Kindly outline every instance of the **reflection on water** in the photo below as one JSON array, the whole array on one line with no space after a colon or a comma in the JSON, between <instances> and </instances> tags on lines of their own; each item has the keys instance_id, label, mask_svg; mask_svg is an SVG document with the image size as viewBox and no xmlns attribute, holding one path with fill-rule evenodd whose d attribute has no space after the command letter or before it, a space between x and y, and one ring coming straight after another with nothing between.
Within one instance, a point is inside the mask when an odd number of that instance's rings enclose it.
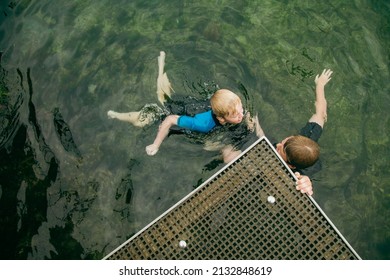
<instances>
[{"instance_id":1,"label":"reflection on water","mask_svg":"<svg viewBox=\"0 0 390 280\"><path fill-rule=\"evenodd\" d=\"M247 109L257 114L268 138L278 140L298 131L314 111L314 76L324 68L334 69L334 76L326 89L329 113L321 140L323 170L314 176L315 199L363 259L390 259L389 216L389 113L389 23L390 6L384 1L333 1L321 3L294 1L199 1L192 3L181 1L119 1L72 1L61 3L50 1L3 1L0 5L0 50L1 54L0 93L0 234L2 238L1 259L99 259L122 243L222 167L217 152L206 151L192 139L181 135L171 135L156 156L148 157L143 149L153 141L159 123L141 129L107 119L106 112L110 109L121 111L139 110L145 103L156 103L157 57L161 49L167 52L166 70L176 92L183 96L202 96L215 86L228 88L240 94Z\"/></svg>"}]
</instances>

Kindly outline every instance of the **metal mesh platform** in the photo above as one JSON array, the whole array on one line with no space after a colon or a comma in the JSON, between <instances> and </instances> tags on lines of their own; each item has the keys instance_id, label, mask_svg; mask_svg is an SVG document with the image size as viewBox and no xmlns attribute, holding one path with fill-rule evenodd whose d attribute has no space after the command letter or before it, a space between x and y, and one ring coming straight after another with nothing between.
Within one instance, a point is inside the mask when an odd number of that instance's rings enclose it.
<instances>
[{"instance_id":1,"label":"metal mesh platform","mask_svg":"<svg viewBox=\"0 0 390 280\"><path fill-rule=\"evenodd\" d=\"M287 168L267 139L263 137L242 154L237 160L224 168L149 225L108 255L104 259L227 259L235 260L256 259L282 260L295 259L361 259L321 210L312 198L295 190L295 178L291 170ZM272 204L272 196L276 201Z\"/></svg>"}]
</instances>

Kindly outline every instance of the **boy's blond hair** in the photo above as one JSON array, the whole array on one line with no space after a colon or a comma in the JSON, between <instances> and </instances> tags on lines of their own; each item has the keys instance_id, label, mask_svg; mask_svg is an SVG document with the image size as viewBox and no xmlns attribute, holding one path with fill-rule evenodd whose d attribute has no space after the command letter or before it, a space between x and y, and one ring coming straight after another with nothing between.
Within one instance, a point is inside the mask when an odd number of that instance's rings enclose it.
<instances>
[{"instance_id":1,"label":"boy's blond hair","mask_svg":"<svg viewBox=\"0 0 390 280\"><path fill-rule=\"evenodd\" d=\"M313 165L319 158L320 150L318 143L309 138L304 136L299 135L297 136L292 136L286 141L284 145L284 149L287 159L287 163L288 163L300 169L308 167Z\"/></svg>"},{"instance_id":2,"label":"boy's blond hair","mask_svg":"<svg viewBox=\"0 0 390 280\"><path fill-rule=\"evenodd\" d=\"M221 117L223 118L230 115L231 114L237 114L236 109L238 104L241 104L241 99L236 94L229 90L225 89L221 89L216 91L213 95L210 100L211 106L213 112L217 117Z\"/></svg>"}]
</instances>

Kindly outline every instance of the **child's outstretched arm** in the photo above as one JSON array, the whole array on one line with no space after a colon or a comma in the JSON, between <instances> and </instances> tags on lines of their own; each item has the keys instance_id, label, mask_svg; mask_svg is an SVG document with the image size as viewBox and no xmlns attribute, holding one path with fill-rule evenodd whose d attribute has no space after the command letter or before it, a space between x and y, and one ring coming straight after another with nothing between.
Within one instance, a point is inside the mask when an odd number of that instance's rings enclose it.
<instances>
[{"instance_id":1,"label":"child's outstretched arm","mask_svg":"<svg viewBox=\"0 0 390 280\"><path fill-rule=\"evenodd\" d=\"M264 132L261 127L258 118L257 114L253 117L251 117L250 112L248 112L245 117L246 123L247 123L247 127L251 132L255 131L256 134L258 138L260 138L265 135Z\"/></svg>"},{"instance_id":2,"label":"child's outstretched arm","mask_svg":"<svg viewBox=\"0 0 390 280\"><path fill-rule=\"evenodd\" d=\"M265 134L263 130L260 125L257 114L254 118L255 127L255 131L258 138L262 138L260 137L265 136Z\"/></svg>"},{"instance_id":3,"label":"child's outstretched arm","mask_svg":"<svg viewBox=\"0 0 390 280\"><path fill-rule=\"evenodd\" d=\"M310 118L309 122L314 122L318 123L322 128L327 119L327 102L325 98L325 91L324 89L326 84L330 81L331 77L331 74L334 72L329 69L324 69L321 75L317 75L315 79L316 87L316 99L315 103L316 111L314 115Z\"/></svg>"},{"instance_id":4,"label":"child's outstretched arm","mask_svg":"<svg viewBox=\"0 0 390 280\"><path fill-rule=\"evenodd\" d=\"M156 154L158 151L161 144L168 134L170 129L173 125L177 125L178 120L179 116L177 115L170 115L165 118L165 119L161 124L159 128L159 130L153 144L150 145L146 147L146 151L148 155L152 156Z\"/></svg>"}]
</instances>

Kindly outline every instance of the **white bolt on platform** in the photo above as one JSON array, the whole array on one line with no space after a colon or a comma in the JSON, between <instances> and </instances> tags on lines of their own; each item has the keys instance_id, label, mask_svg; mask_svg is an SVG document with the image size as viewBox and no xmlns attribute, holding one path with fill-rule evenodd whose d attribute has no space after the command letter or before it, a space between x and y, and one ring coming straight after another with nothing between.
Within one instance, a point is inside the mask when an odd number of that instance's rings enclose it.
<instances>
[{"instance_id":1,"label":"white bolt on platform","mask_svg":"<svg viewBox=\"0 0 390 280\"><path fill-rule=\"evenodd\" d=\"M275 203L276 200L274 196L268 196L267 201L272 204Z\"/></svg>"},{"instance_id":2,"label":"white bolt on platform","mask_svg":"<svg viewBox=\"0 0 390 280\"><path fill-rule=\"evenodd\" d=\"M179 247L184 249L185 247L186 249L187 245L186 241L182 240L179 242Z\"/></svg>"}]
</instances>

